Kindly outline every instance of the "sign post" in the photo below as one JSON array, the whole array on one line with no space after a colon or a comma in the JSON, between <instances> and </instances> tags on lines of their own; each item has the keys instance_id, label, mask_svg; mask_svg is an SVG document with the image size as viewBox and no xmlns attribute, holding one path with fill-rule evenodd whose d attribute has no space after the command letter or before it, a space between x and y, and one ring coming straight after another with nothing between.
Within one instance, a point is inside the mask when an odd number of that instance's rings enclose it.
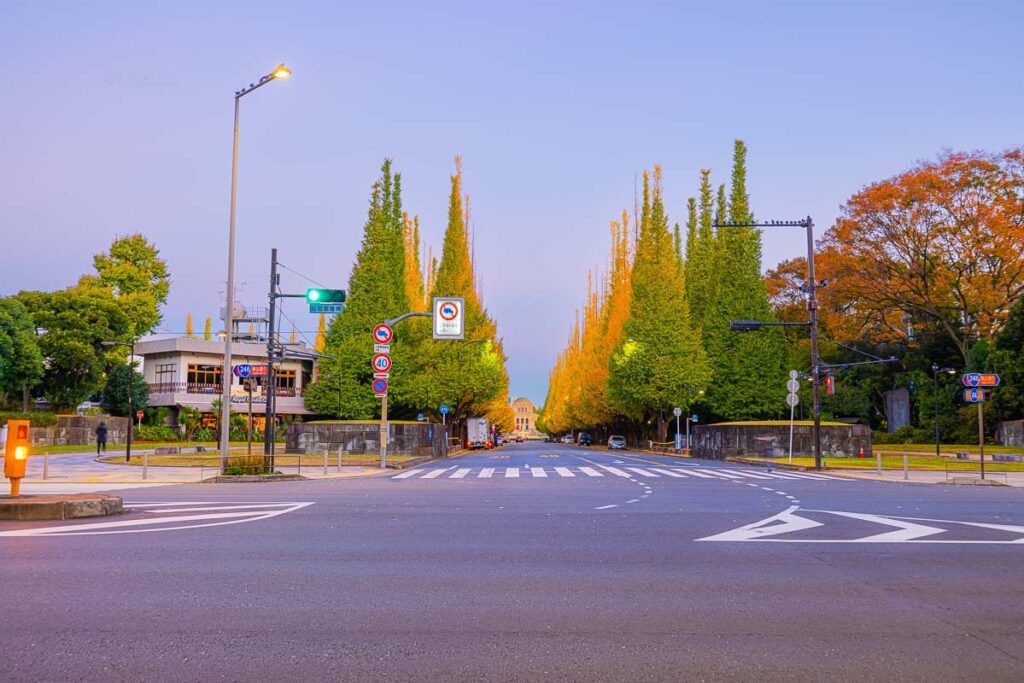
<instances>
[{"instance_id":1,"label":"sign post","mask_svg":"<svg viewBox=\"0 0 1024 683\"><path fill-rule=\"evenodd\" d=\"M686 455L689 457L692 453L692 449L690 441L690 422L696 423L698 421L698 417L695 413L694 415L688 417L686 423L686 443L685 441Z\"/></svg>"},{"instance_id":2,"label":"sign post","mask_svg":"<svg viewBox=\"0 0 1024 683\"><path fill-rule=\"evenodd\" d=\"M464 297L434 297L433 302L433 339L458 340L464 339Z\"/></svg>"},{"instance_id":3,"label":"sign post","mask_svg":"<svg viewBox=\"0 0 1024 683\"><path fill-rule=\"evenodd\" d=\"M680 426L679 419L682 413L682 408L676 407L672 410L676 421L675 440L674 448L678 454L681 447L681 441Z\"/></svg>"},{"instance_id":4,"label":"sign post","mask_svg":"<svg viewBox=\"0 0 1024 683\"><path fill-rule=\"evenodd\" d=\"M984 428L983 405L988 396L985 388L997 387L1000 383L1000 376L995 374L967 373L962 375L961 381L964 386L969 388L964 390L964 401L977 403L978 419L978 428L980 467L980 473L981 479L985 480L984 443Z\"/></svg>"},{"instance_id":5,"label":"sign post","mask_svg":"<svg viewBox=\"0 0 1024 683\"><path fill-rule=\"evenodd\" d=\"M794 411L799 402L799 398L797 393L799 389L799 373L795 370L791 370L789 374L790 379L787 383L787 388L789 392L787 396L787 403L790 408L789 442L788 457L788 462L792 465L793 449L794 417Z\"/></svg>"}]
</instances>

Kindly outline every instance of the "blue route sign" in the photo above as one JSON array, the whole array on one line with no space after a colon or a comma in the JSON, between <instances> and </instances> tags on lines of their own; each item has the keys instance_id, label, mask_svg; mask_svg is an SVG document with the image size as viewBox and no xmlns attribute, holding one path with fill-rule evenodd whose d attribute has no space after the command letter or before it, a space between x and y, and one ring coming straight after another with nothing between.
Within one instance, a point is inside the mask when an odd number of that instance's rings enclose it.
<instances>
[{"instance_id":1,"label":"blue route sign","mask_svg":"<svg viewBox=\"0 0 1024 683\"><path fill-rule=\"evenodd\" d=\"M962 384L967 387L994 387L999 385L1000 381L1000 377L995 374L973 373L967 373L961 376Z\"/></svg>"},{"instance_id":2,"label":"blue route sign","mask_svg":"<svg viewBox=\"0 0 1024 683\"><path fill-rule=\"evenodd\" d=\"M986 399L986 393L984 389L980 388L968 388L964 390L963 397L966 402L977 403L984 402Z\"/></svg>"},{"instance_id":3,"label":"blue route sign","mask_svg":"<svg viewBox=\"0 0 1024 683\"><path fill-rule=\"evenodd\" d=\"M243 378L247 378L251 375L252 371L252 364L240 364L233 367L233 374L238 377Z\"/></svg>"},{"instance_id":4,"label":"blue route sign","mask_svg":"<svg viewBox=\"0 0 1024 683\"><path fill-rule=\"evenodd\" d=\"M339 314L343 312L344 304L342 303L309 303L309 312L312 314L317 314L321 313L326 314Z\"/></svg>"},{"instance_id":5,"label":"blue route sign","mask_svg":"<svg viewBox=\"0 0 1024 683\"><path fill-rule=\"evenodd\" d=\"M441 414L444 415L448 414L450 411L449 406L445 404L442 404L439 409Z\"/></svg>"}]
</instances>

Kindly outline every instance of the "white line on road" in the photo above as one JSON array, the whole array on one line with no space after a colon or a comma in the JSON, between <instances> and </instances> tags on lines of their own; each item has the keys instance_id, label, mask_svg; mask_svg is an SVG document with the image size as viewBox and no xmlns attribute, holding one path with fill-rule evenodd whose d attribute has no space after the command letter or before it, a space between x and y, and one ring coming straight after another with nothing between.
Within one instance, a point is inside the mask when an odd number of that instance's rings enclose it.
<instances>
[{"instance_id":1,"label":"white line on road","mask_svg":"<svg viewBox=\"0 0 1024 683\"><path fill-rule=\"evenodd\" d=\"M491 478L491 477L495 470L495 468L488 467L482 469L478 476L480 478Z\"/></svg>"},{"instance_id":2,"label":"white line on road","mask_svg":"<svg viewBox=\"0 0 1024 683\"><path fill-rule=\"evenodd\" d=\"M608 504L610 505L606 505L594 508L596 510L602 510L614 508L618 507L618 505L616 504Z\"/></svg>"},{"instance_id":3,"label":"white line on road","mask_svg":"<svg viewBox=\"0 0 1024 683\"><path fill-rule=\"evenodd\" d=\"M531 472L534 477L546 477L548 476L544 469L539 467L530 467Z\"/></svg>"},{"instance_id":4,"label":"white line on road","mask_svg":"<svg viewBox=\"0 0 1024 683\"><path fill-rule=\"evenodd\" d=\"M556 472L563 477L575 477L575 475L569 468L565 467L554 467Z\"/></svg>"},{"instance_id":5,"label":"white line on road","mask_svg":"<svg viewBox=\"0 0 1024 683\"><path fill-rule=\"evenodd\" d=\"M702 473L694 468L674 468L678 471L684 472L688 475L700 478L717 478L712 475Z\"/></svg>"},{"instance_id":6,"label":"white line on road","mask_svg":"<svg viewBox=\"0 0 1024 683\"><path fill-rule=\"evenodd\" d=\"M518 478L520 474L518 468L506 468L505 475L506 478Z\"/></svg>"},{"instance_id":7,"label":"white line on road","mask_svg":"<svg viewBox=\"0 0 1024 683\"><path fill-rule=\"evenodd\" d=\"M416 469L410 469L390 478L397 479L401 479L411 477L416 475L422 472L424 470Z\"/></svg>"},{"instance_id":8,"label":"white line on road","mask_svg":"<svg viewBox=\"0 0 1024 683\"><path fill-rule=\"evenodd\" d=\"M603 477L603 474L590 467L582 466L578 468L586 474L591 477Z\"/></svg>"},{"instance_id":9,"label":"white line on road","mask_svg":"<svg viewBox=\"0 0 1024 683\"><path fill-rule=\"evenodd\" d=\"M443 473L453 468L451 467L444 468L435 468L430 471L421 478L425 479L429 479L439 477Z\"/></svg>"},{"instance_id":10,"label":"white line on road","mask_svg":"<svg viewBox=\"0 0 1024 683\"><path fill-rule=\"evenodd\" d=\"M458 479L462 478L471 471L471 468L459 468L449 477L451 478Z\"/></svg>"},{"instance_id":11,"label":"white line on road","mask_svg":"<svg viewBox=\"0 0 1024 683\"><path fill-rule=\"evenodd\" d=\"M701 471L710 475L730 479L742 479L741 477L728 473L718 470L703 469Z\"/></svg>"},{"instance_id":12,"label":"white line on road","mask_svg":"<svg viewBox=\"0 0 1024 683\"><path fill-rule=\"evenodd\" d=\"M733 470L734 473L743 477L763 480L773 478L764 475L751 473L739 470Z\"/></svg>"},{"instance_id":13,"label":"white line on road","mask_svg":"<svg viewBox=\"0 0 1024 683\"><path fill-rule=\"evenodd\" d=\"M617 468L604 465L599 465L604 469L618 476L623 477L628 479L632 476L626 472L622 470Z\"/></svg>"},{"instance_id":14,"label":"white line on road","mask_svg":"<svg viewBox=\"0 0 1024 683\"><path fill-rule=\"evenodd\" d=\"M658 468L651 468L651 471L663 474L670 477L679 478L685 478L686 475L678 472L666 469Z\"/></svg>"},{"instance_id":15,"label":"white line on road","mask_svg":"<svg viewBox=\"0 0 1024 683\"><path fill-rule=\"evenodd\" d=\"M657 479L658 475L638 467L629 467L625 468L631 471L639 474L642 476L650 478L653 477Z\"/></svg>"}]
</instances>

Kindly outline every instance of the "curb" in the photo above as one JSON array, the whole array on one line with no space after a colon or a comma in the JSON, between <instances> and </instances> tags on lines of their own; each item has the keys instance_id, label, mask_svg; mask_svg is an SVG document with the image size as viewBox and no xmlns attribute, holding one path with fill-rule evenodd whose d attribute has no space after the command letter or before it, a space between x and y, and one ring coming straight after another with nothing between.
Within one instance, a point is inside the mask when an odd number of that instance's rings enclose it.
<instances>
[{"instance_id":1,"label":"curb","mask_svg":"<svg viewBox=\"0 0 1024 683\"><path fill-rule=\"evenodd\" d=\"M121 497L104 494L73 494L60 496L49 495L12 498L7 496L0 498L0 519L21 521L59 519L71 519L112 515L123 513L123 502Z\"/></svg>"}]
</instances>

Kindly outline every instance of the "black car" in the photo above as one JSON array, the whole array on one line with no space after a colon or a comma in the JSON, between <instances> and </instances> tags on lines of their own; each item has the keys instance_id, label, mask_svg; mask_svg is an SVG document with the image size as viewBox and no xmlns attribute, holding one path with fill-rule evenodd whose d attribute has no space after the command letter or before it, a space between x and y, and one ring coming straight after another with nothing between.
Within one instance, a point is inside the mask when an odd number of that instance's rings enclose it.
<instances>
[{"instance_id":1,"label":"black car","mask_svg":"<svg viewBox=\"0 0 1024 683\"><path fill-rule=\"evenodd\" d=\"M588 446L592 445L592 440L589 434L585 432L580 432L577 437L577 444L581 446Z\"/></svg>"}]
</instances>

